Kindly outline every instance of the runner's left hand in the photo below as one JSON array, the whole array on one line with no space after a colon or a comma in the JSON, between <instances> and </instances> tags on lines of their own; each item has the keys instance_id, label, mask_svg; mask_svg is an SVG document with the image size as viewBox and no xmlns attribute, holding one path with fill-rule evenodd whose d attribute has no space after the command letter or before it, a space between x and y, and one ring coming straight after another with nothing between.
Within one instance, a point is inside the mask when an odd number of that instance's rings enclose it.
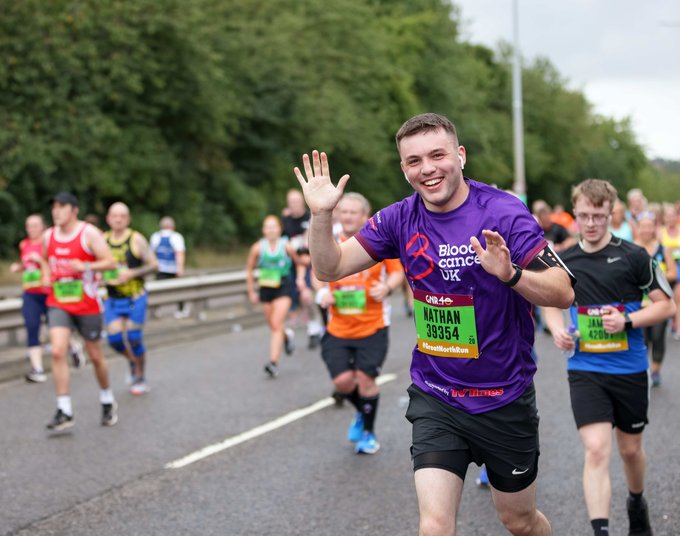
<instances>
[{"instance_id":1,"label":"runner's left hand","mask_svg":"<svg viewBox=\"0 0 680 536\"><path fill-rule=\"evenodd\" d=\"M470 243L475 251L480 260L481 265L487 273L495 276L505 283L513 277L515 270L512 265L510 253L502 236L497 232L485 229L482 232L486 242L486 249L483 248L478 238L473 235L470 239Z\"/></svg>"}]
</instances>

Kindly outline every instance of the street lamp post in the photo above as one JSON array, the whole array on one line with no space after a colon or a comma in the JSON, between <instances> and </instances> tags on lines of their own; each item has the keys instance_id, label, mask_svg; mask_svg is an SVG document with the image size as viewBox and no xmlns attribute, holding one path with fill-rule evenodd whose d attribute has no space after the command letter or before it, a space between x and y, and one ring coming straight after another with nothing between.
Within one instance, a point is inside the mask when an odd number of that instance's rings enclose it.
<instances>
[{"instance_id":1,"label":"street lamp post","mask_svg":"<svg viewBox=\"0 0 680 536\"><path fill-rule=\"evenodd\" d=\"M513 0L513 37L514 35L512 106L513 112L514 167L514 179L513 190L525 203L527 202L524 155L523 122L522 93L521 64L519 40L518 0Z\"/></svg>"}]
</instances>

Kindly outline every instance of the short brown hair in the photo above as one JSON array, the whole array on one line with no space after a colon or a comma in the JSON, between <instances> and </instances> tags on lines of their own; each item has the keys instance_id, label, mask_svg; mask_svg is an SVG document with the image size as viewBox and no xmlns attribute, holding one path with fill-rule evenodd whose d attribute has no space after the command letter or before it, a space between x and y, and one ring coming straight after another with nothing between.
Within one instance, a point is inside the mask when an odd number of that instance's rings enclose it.
<instances>
[{"instance_id":1,"label":"short brown hair","mask_svg":"<svg viewBox=\"0 0 680 536\"><path fill-rule=\"evenodd\" d=\"M452 122L444 116L434 113L425 113L413 117L408 120L401 126L396 135L396 143L398 149L400 143L403 138L414 135L421 132L427 132L442 129L452 135L457 144L458 138L456 128Z\"/></svg>"},{"instance_id":2,"label":"short brown hair","mask_svg":"<svg viewBox=\"0 0 680 536\"><path fill-rule=\"evenodd\" d=\"M575 205L579 197L585 197L594 207L602 207L608 200L610 204L610 210L613 209L615 203L618 198L617 190L611 183L605 180L597 179L587 179L572 188L571 204Z\"/></svg>"}]
</instances>

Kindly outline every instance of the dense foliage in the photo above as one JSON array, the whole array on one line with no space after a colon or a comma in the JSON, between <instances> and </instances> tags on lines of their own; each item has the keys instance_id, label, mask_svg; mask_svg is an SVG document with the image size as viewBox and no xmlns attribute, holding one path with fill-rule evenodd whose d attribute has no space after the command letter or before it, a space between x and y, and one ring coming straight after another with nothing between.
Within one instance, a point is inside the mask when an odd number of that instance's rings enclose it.
<instances>
[{"instance_id":1,"label":"dense foliage","mask_svg":"<svg viewBox=\"0 0 680 536\"><path fill-rule=\"evenodd\" d=\"M460 40L457 10L444 0L270 0L264 3L247 0L26 0L2 3L0 22L0 254L9 255L19 238L25 215L37 211L47 213L46 200L58 190L70 189L82 198L84 212L103 214L110 203L121 199L131 206L136 226L149 234L161 215L171 213L190 242L220 246L251 239L265 213L281 211L287 189L297 186L291 170L303 153L315 147L328 151L335 174L352 173L350 188L364 193L377 206L395 201L409 191L399 171L393 137L400 124L413 114L428 111L442 112L455 120L469 155L467 175L510 188L512 180L511 73L508 48L495 52ZM552 202L567 201L570 185L590 175L610 179L622 190L667 173L649 163L628 122L595 116L581 92L571 90L549 62L539 58L523 68L528 198L544 197Z\"/></svg>"}]
</instances>

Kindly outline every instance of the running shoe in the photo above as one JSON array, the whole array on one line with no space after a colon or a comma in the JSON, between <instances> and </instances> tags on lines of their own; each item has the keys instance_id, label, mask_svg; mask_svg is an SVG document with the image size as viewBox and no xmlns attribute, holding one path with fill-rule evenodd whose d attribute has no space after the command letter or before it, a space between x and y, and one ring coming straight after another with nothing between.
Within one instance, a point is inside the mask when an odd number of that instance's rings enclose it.
<instances>
[{"instance_id":1,"label":"running shoe","mask_svg":"<svg viewBox=\"0 0 680 536\"><path fill-rule=\"evenodd\" d=\"M114 402L110 404L102 404L102 413L101 426L113 426L117 423L118 419L117 412L117 404L114 400Z\"/></svg>"},{"instance_id":2,"label":"running shoe","mask_svg":"<svg viewBox=\"0 0 680 536\"><path fill-rule=\"evenodd\" d=\"M333 398L335 407L340 408L344 406L344 402L345 398L343 394L336 391L334 391L331 396Z\"/></svg>"},{"instance_id":3,"label":"running shoe","mask_svg":"<svg viewBox=\"0 0 680 536\"><path fill-rule=\"evenodd\" d=\"M661 385L661 377L659 372L655 372L651 374L652 387L657 387Z\"/></svg>"},{"instance_id":4,"label":"running shoe","mask_svg":"<svg viewBox=\"0 0 680 536\"><path fill-rule=\"evenodd\" d=\"M140 379L135 381L132 385L130 390L131 394L139 396L147 393L151 390L148 385L144 379Z\"/></svg>"},{"instance_id":5,"label":"running shoe","mask_svg":"<svg viewBox=\"0 0 680 536\"><path fill-rule=\"evenodd\" d=\"M642 497L636 509L633 498L628 496L627 504L627 508L629 520L629 536L651 536L652 532L649 520L647 503L644 497Z\"/></svg>"},{"instance_id":6,"label":"running shoe","mask_svg":"<svg viewBox=\"0 0 680 536\"><path fill-rule=\"evenodd\" d=\"M47 377L43 371L38 371L35 369L31 369L29 373L25 377L26 381L34 383L42 383L46 381Z\"/></svg>"},{"instance_id":7,"label":"running shoe","mask_svg":"<svg viewBox=\"0 0 680 536\"><path fill-rule=\"evenodd\" d=\"M482 465L478 478L476 480L476 484L480 486L485 487L489 486L489 480L487 470L485 465Z\"/></svg>"},{"instance_id":8,"label":"running shoe","mask_svg":"<svg viewBox=\"0 0 680 536\"><path fill-rule=\"evenodd\" d=\"M308 344L308 348L309 350L313 350L319 347L321 343L321 336L317 334L314 334L309 336Z\"/></svg>"},{"instance_id":9,"label":"running shoe","mask_svg":"<svg viewBox=\"0 0 680 536\"><path fill-rule=\"evenodd\" d=\"M174 314L174 318L177 319L185 319L190 317L191 315L191 307L187 305L185 305L185 307L176 311Z\"/></svg>"},{"instance_id":10,"label":"running shoe","mask_svg":"<svg viewBox=\"0 0 680 536\"><path fill-rule=\"evenodd\" d=\"M364 431L361 437L355 446L355 453L360 454L374 454L380 449L380 445L372 431Z\"/></svg>"},{"instance_id":11,"label":"running shoe","mask_svg":"<svg viewBox=\"0 0 680 536\"><path fill-rule=\"evenodd\" d=\"M71 427L74 425L74 419L72 415L70 416L66 414L60 409L58 408L53 418L46 426L50 430L57 431L61 431Z\"/></svg>"},{"instance_id":12,"label":"running shoe","mask_svg":"<svg viewBox=\"0 0 680 536\"><path fill-rule=\"evenodd\" d=\"M131 386L135 383L136 379L134 373L135 366L133 362L129 361L128 360L129 366L129 367L126 371L125 379L125 383L127 386Z\"/></svg>"},{"instance_id":13,"label":"running shoe","mask_svg":"<svg viewBox=\"0 0 680 536\"><path fill-rule=\"evenodd\" d=\"M295 350L295 344L294 340L295 336L295 332L290 328L286 328L284 331L284 350L287 355L291 355Z\"/></svg>"},{"instance_id":14,"label":"running shoe","mask_svg":"<svg viewBox=\"0 0 680 536\"><path fill-rule=\"evenodd\" d=\"M362 437L364 431L363 426L363 415L361 412L357 412L353 418L348 429L347 433L347 437L348 441L355 443L359 441Z\"/></svg>"},{"instance_id":15,"label":"running shoe","mask_svg":"<svg viewBox=\"0 0 680 536\"><path fill-rule=\"evenodd\" d=\"M72 340L70 344L70 351L72 362L74 368L81 368L86 362L86 357L81 343L76 340Z\"/></svg>"},{"instance_id":16,"label":"running shoe","mask_svg":"<svg viewBox=\"0 0 680 536\"><path fill-rule=\"evenodd\" d=\"M264 371L272 378L276 378L279 375L278 366L276 363L269 362L271 363L267 363L264 367Z\"/></svg>"}]
</instances>

